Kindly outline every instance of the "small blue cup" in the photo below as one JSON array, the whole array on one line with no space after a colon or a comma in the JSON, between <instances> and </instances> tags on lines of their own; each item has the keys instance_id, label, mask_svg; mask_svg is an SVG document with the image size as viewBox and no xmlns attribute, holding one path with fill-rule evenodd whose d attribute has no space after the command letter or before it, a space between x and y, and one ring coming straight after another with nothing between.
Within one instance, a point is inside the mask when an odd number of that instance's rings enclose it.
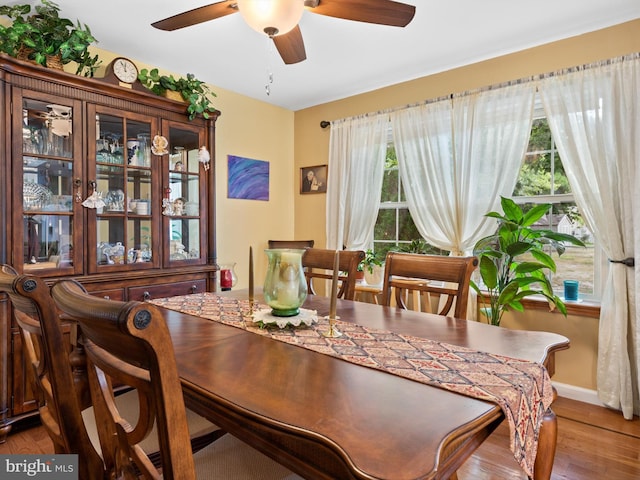
<instances>
[{"instance_id":1,"label":"small blue cup","mask_svg":"<svg viewBox=\"0 0 640 480\"><path fill-rule=\"evenodd\" d=\"M564 280L564 299L568 301L574 301L578 300L578 292L579 282L576 280Z\"/></svg>"}]
</instances>

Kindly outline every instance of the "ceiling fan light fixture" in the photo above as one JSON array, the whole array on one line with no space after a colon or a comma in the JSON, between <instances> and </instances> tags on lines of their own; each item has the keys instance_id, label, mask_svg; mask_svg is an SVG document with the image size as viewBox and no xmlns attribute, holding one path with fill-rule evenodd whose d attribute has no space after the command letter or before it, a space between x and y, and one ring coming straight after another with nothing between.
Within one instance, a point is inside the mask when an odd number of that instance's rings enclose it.
<instances>
[{"instance_id":1,"label":"ceiling fan light fixture","mask_svg":"<svg viewBox=\"0 0 640 480\"><path fill-rule=\"evenodd\" d=\"M304 8L304 0L237 0L238 9L247 24L252 28L260 33L266 34L270 37L287 33L293 29L298 23L302 15Z\"/></svg>"}]
</instances>

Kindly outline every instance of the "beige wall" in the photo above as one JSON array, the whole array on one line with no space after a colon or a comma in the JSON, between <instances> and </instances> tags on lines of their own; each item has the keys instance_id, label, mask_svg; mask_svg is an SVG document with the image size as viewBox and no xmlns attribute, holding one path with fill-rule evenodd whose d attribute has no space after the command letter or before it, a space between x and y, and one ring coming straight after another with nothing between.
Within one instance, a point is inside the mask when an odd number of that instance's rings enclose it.
<instances>
[{"instance_id":1,"label":"beige wall","mask_svg":"<svg viewBox=\"0 0 640 480\"><path fill-rule=\"evenodd\" d=\"M333 120L405 105L433 98L569 67L640 51L640 19L617 26L463 67L307 109L295 112L295 159L294 168L296 173L300 167L327 163L328 155L329 129L321 129L319 125L322 120ZM571 340L572 346L570 350L558 354L558 363L554 380L587 389L596 389L595 374L598 320L592 318L571 316L565 318L536 311L519 315L517 319L507 316L504 323L506 327L547 330L563 334ZM295 238L314 238L317 245L325 245L325 196L302 196L295 193Z\"/></svg>"},{"instance_id":2,"label":"beige wall","mask_svg":"<svg viewBox=\"0 0 640 480\"><path fill-rule=\"evenodd\" d=\"M556 372L552 380L562 383L592 390L596 390L596 370L599 320L595 318L569 315L565 318L559 314L549 314L539 310L525 310L525 313L505 313L501 325L507 328L536 331L544 331L561 334L570 339L571 345L569 349L556 353Z\"/></svg>"},{"instance_id":3,"label":"beige wall","mask_svg":"<svg viewBox=\"0 0 640 480\"><path fill-rule=\"evenodd\" d=\"M294 114L290 111L219 89L217 108L223 113L217 122L216 138L217 236L219 262L232 261L237 262L236 271L239 278L239 287L248 287L248 247L253 245L256 285L260 285L266 274L266 257L263 251L267 246L267 239L288 239L294 236L294 196L297 192L297 178L294 174L293 161L293 146ZM270 186L269 201L227 199L227 155L235 155L269 162Z\"/></svg>"}]
</instances>

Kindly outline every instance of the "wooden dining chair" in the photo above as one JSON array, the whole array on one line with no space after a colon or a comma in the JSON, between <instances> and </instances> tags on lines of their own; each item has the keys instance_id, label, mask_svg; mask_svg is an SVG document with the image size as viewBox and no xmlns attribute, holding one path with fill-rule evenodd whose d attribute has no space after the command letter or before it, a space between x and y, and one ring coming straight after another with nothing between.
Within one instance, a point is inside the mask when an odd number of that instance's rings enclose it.
<instances>
[{"instance_id":1,"label":"wooden dining chair","mask_svg":"<svg viewBox=\"0 0 640 480\"><path fill-rule=\"evenodd\" d=\"M64 337L55 306L50 296L49 288L40 278L26 275L19 275L9 266L3 265L0 274L0 290L9 296L21 334L23 350L30 370L27 375L38 405L41 422L53 442L55 453L76 453L79 457L79 478L86 478L90 480L107 478L103 461L98 451L94 448L85 428L81 412L80 400L73 377L69 357L70 352L69 343Z\"/></svg>"},{"instance_id":2,"label":"wooden dining chair","mask_svg":"<svg viewBox=\"0 0 640 480\"><path fill-rule=\"evenodd\" d=\"M397 307L406 309L410 292L415 292L420 295L426 295L426 303L439 306L432 311L441 315L451 315L453 309L453 316L459 318L466 318L470 283L471 276L478 264L478 259L474 257L458 257L392 252L388 252L385 263L385 271L381 304L389 306L394 298ZM417 302L420 297L414 296Z\"/></svg>"},{"instance_id":3,"label":"wooden dining chair","mask_svg":"<svg viewBox=\"0 0 640 480\"><path fill-rule=\"evenodd\" d=\"M14 269L6 264L0 267L0 290L9 296L16 321L19 326L26 363L29 369L27 376L36 399L41 421L53 443L56 453L79 454L79 478L88 480L110 478L112 466L107 455L105 460L98 437L95 419L91 405L86 374L86 360L82 352L82 341L76 338L72 343L67 336L78 337L76 324L62 321L51 296L49 287L41 278L30 275L18 275ZM192 435L192 447L196 450L212 442L224 434L218 427L193 412L188 411L189 429ZM137 390L122 390L115 400L121 408L137 416L139 409ZM152 438L143 445L153 460L158 457L158 443Z\"/></svg>"},{"instance_id":4,"label":"wooden dining chair","mask_svg":"<svg viewBox=\"0 0 640 480\"><path fill-rule=\"evenodd\" d=\"M316 294L314 286L314 280L319 279L331 280L333 276L333 271L335 254L335 250L311 248L305 251L302 258L302 265L305 269L305 276L307 280L307 286L310 294ZM341 250L339 253L339 268L340 272L338 278L340 282L338 293L338 298L343 298L349 300L354 300L355 296L356 274L358 265L364 257L365 252L361 250Z\"/></svg>"},{"instance_id":5,"label":"wooden dining chair","mask_svg":"<svg viewBox=\"0 0 640 480\"><path fill-rule=\"evenodd\" d=\"M183 396L172 341L165 320L157 306L137 301L121 302L89 296L74 280L62 280L52 286L52 295L58 307L81 326L85 339L90 390L103 450L112 451L117 479L155 478L187 480L206 478L232 480L237 479L292 480L301 478L261 453L228 434L194 454L191 451ZM116 382L135 386L140 400L140 416L132 419L114 403L113 386ZM155 467L140 445L141 441L151 435L154 423L160 449L160 468Z\"/></svg>"},{"instance_id":6,"label":"wooden dining chair","mask_svg":"<svg viewBox=\"0 0 640 480\"><path fill-rule=\"evenodd\" d=\"M268 240L268 245L270 249L281 248L290 248L299 249L312 248L314 245L314 240Z\"/></svg>"}]
</instances>

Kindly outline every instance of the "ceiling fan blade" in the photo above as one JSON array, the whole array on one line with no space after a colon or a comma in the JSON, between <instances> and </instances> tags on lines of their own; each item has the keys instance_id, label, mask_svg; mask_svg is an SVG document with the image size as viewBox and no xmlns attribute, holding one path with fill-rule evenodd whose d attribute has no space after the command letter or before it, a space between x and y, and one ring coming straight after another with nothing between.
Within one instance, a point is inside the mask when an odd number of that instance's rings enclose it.
<instances>
[{"instance_id":1,"label":"ceiling fan blade","mask_svg":"<svg viewBox=\"0 0 640 480\"><path fill-rule=\"evenodd\" d=\"M238 12L237 4L235 0L226 0L190 10L156 22L152 23L152 26L162 30L171 31L198 24Z\"/></svg>"},{"instance_id":2,"label":"ceiling fan blade","mask_svg":"<svg viewBox=\"0 0 640 480\"><path fill-rule=\"evenodd\" d=\"M413 19L415 12L415 6L389 0L305 0L305 6L310 7L310 12L328 16L356 21L377 24L392 26L404 27Z\"/></svg>"},{"instance_id":3,"label":"ceiling fan blade","mask_svg":"<svg viewBox=\"0 0 640 480\"><path fill-rule=\"evenodd\" d=\"M274 36L273 40L277 49L285 64L294 64L306 60L306 53L302 36L299 26L295 26L290 32L282 35Z\"/></svg>"}]
</instances>

